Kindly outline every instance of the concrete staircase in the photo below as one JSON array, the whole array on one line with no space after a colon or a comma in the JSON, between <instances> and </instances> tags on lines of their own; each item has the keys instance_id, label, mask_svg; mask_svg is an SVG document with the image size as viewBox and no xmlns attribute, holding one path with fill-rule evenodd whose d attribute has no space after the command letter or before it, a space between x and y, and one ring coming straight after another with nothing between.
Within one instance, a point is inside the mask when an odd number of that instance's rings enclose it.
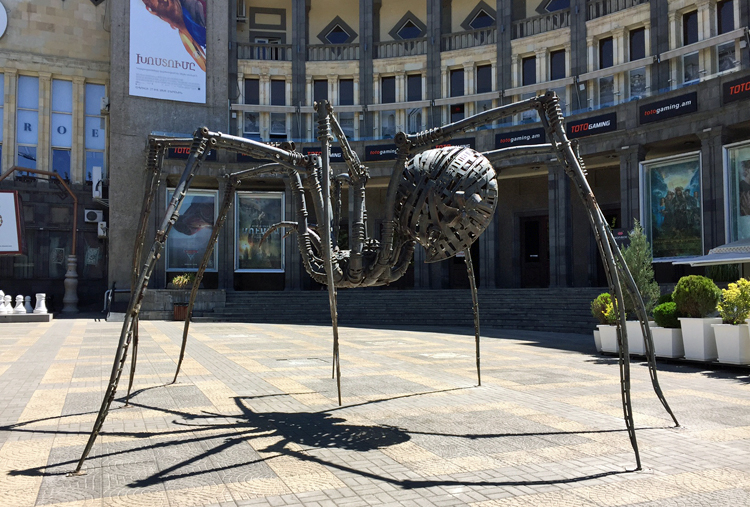
<instances>
[{"instance_id":1,"label":"concrete staircase","mask_svg":"<svg viewBox=\"0 0 750 507\"><path fill-rule=\"evenodd\" d=\"M396 327L415 325L424 326L474 326L470 290L414 290L346 289L338 291L338 305L339 323L344 326L365 325ZM548 289L492 289L479 291L480 325L492 327L560 332L588 333L595 329L596 323L590 312L590 303L605 288L552 288ZM330 324L330 314L327 291L265 291L261 292L226 292L226 307L212 311L194 312L193 322L243 322L305 324Z\"/></svg>"}]
</instances>

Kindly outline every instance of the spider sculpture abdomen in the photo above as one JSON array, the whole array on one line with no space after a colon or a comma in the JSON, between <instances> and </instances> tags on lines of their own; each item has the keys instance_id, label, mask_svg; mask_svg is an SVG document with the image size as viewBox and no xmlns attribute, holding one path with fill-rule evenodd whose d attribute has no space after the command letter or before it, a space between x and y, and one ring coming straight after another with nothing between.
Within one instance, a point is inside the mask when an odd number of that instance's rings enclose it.
<instances>
[{"instance_id":1,"label":"spider sculpture abdomen","mask_svg":"<svg viewBox=\"0 0 750 507\"><path fill-rule=\"evenodd\" d=\"M426 151L409 160L404 170L402 182L399 188L396 210L400 230L414 239L426 249L426 262L436 262L452 257L457 253L468 249L487 227L492 219L497 203L498 192L495 171L488 159L472 149L459 147L445 147Z\"/></svg>"}]
</instances>

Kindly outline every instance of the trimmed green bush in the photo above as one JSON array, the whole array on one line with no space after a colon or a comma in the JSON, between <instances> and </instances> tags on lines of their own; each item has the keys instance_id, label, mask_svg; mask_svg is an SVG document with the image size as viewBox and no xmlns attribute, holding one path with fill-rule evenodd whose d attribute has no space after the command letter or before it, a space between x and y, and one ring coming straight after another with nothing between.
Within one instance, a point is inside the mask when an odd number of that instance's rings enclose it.
<instances>
[{"instance_id":1,"label":"trimmed green bush","mask_svg":"<svg viewBox=\"0 0 750 507\"><path fill-rule=\"evenodd\" d=\"M680 328L680 323L678 319L678 314L676 308L676 304L673 302L664 302L656 307L654 310L654 319L657 326L665 328Z\"/></svg>"},{"instance_id":2,"label":"trimmed green bush","mask_svg":"<svg viewBox=\"0 0 750 507\"><path fill-rule=\"evenodd\" d=\"M184 273L186 274L177 275L172 279L172 283L174 287L178 289L182 289L186 288L194 282L195 278L195 273Z\"/></svg>"},{"instance_id":3,"label":"trimmed green bush","mask_svg":"<svg viewBox=\"0 0 750 507\"><path fill-rule=\"evenodd\" d=\"M676 309L682 316L696 318L704 318L717 309L717 305L721 297L721 292L714 282L708 278L698 275L689 275L681 278L675 287L673 294L673 299L676 305Z\"/></svg>"},{"instance_id":4,"label":"trimmed green bush","mask_svg":"<svg viewBox=\"0 0 750 507\"><path fill-rule=\"evenodd\" d=\"M750 281L742 278L735 283L730 283L727 289L722 289L722 300L718 305L718 309L724 323L736 325L743 324L750 314Z\"/></svg>"},{"instance_id":5,"label":"trimmed green bush","mask_svg":"<svg viewBox=\"0 0 750 507\"><path fill-rule=\"evenodd\" d=\"M602 293L593 300L591 304L591 312L593 317L597 320L599 324L613 324L607 316L607 309L608 305L612 305L612 299L610 293Z\"/></svg>"},{"instance_id":6,"label":"trimmed green bush","mask_svg":"<svg viewBox=\"0 0 750 507\"><path fill-rule=\"evenodd\" d=\"M669 294L664 294L659 297L657 301L657 306L668 302L673 302L673 297L672 293L667 293Z\"/></svg>"}]
</instances>

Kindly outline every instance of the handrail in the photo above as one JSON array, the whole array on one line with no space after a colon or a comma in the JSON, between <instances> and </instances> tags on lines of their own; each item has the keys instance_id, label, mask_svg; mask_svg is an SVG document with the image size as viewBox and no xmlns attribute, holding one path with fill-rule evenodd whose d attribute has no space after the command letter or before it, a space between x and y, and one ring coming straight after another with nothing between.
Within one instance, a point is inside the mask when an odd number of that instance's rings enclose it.
<instances>
[{"instance_id":1,"label":"handrail","mask_svg":"<svg viewBox=\"0 0 750 507\"><path fill-rule=\"evenodd\" d=\"M77 198L62 178L57 173L53 172L31 169L18 166L13 166L4 174L0 178L0 182L7 178L8 176L16 171L20 171L44 175L56 178L62 185L67 192L73 199L73 239L71 251L71 255L76 256L77 224L78 202Z\"/></svg>"}]
</instances>

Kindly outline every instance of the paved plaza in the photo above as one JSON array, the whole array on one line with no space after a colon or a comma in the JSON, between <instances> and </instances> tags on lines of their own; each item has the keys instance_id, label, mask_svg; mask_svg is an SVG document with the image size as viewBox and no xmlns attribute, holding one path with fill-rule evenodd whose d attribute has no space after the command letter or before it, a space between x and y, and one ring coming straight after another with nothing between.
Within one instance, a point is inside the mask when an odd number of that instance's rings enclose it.
<instances>
[{"instance_id":1,"label":"paved plaza","mask_svg":"<svg viewBox=\"0 0 750 507\"><path fill-rule=\"evenodd\" d=\"M622 420L617 359L596 355L592 336L484 329L482 344L482 386L476 387L473 329L340 329L343 406L337 404L335 381L331 379L331 327L225 323L193 323L182 375L171 386L183 328L181 322L141 321L140 348L130 407L123 407L128 377L125 372L112 410L84 468L85 475L69 477L85 445L106 388L121 324L80 318L41 323L3 324L0 336L0 507L168 506L173 507L266 505L345 506L373 505L506 507L517 506L750 506L750 370L738 368L709 368L678 363L660 364L659 376L666 396L682 426L676 429L654 394L644 362L633 362L633 405L643 469L635 472L634 455Z\"/></svg>"}]
</instances>

